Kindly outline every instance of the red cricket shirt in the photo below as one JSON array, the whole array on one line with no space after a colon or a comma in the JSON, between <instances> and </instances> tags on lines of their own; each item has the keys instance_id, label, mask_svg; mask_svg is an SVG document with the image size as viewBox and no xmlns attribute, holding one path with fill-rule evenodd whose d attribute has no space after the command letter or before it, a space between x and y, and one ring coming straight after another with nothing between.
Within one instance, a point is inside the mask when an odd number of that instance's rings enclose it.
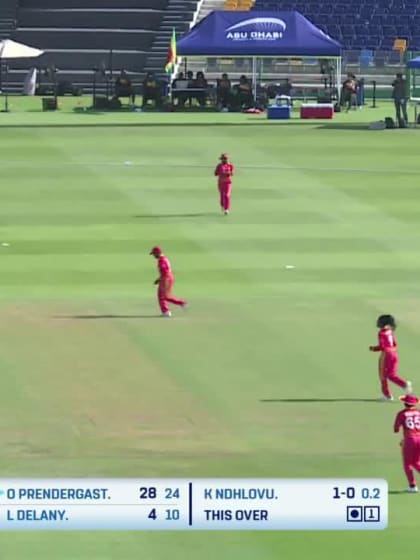
<instances>
[{"instance_id":1,"label":"red cricket shirt","mask_svg":"<svg viewBox=\"0 0 420 560\"><path fill-rule=\"evenodd\" d=\"M216 168L214 173L218 178L219 184L228 184L232 182L232 177L234 173L234 168L233 164L229 163L219 163Z\"/></svg>"},{"instance_id":2,"label":"red cricket shirt","mask_svg":"<svg viewBox=\"0 0 420 560\"><path fill-rule=\"evenodd\" d=\"M372 347L372 351L380 351L384 352L395 351L397 347L397 344L394 332L391 328L384 328L379 330L378 335L378 340L379 344Z\"/></svg>"},{"instance_id":3,"label":"red cricket shirt","mask_svg":"<svg viewBox=\"0 0 420 560\"><path fill-rule=\"evenodd\" d=\"M394 432L398 433L401 427L403 429L404 439L420 439L420 410L416 408L408 408L403 410L402 410L397 414L394 425Z\"/></svg>"},{"instance_id":4,"label":"red cricket shirt","mask_svg":"<svg viewBox=\"0 0 420 560\"><path fill-rule=\"evenodd\" d=\"M172 271L170 262L166 256L162 255L160 255L158 259L158 269L160 277L161 278L172 277Z\"/></svg>"}]
</instances>

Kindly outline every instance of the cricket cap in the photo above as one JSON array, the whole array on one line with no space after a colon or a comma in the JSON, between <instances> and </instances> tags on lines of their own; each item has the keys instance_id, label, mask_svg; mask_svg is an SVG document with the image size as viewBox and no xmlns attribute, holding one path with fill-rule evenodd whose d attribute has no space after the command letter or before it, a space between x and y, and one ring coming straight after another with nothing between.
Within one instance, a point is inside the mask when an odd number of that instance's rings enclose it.
<instances>
[{"instance_id":1,"label":"cricket cap","mask_svg":"<svg viewBox=\"0 0 420 560\"><path fill-rule=\"evenodd\" d=\"M420 402L420 399L416 396L412 394L408 394L410 395L405 395L400 397L400 401L408 405L414 406Z\"/></svg>"},{"instance_id":2,"label":"cricket cap","mask_svg":"<svg viewBox=\"0 0 420 560\"><path fill-rule=\"evenodd\" d=\"M151 248L150 255L158 255L158 256L162 254L163 252L162 248L159 246L155 246Z\"/></svg>"}]
</instances>

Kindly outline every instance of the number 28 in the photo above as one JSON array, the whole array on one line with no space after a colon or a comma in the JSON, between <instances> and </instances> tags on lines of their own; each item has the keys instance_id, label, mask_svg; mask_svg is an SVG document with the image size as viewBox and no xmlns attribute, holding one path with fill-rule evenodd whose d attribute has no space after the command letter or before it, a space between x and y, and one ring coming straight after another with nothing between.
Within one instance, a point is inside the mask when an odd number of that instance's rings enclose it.
<instances>
[{"instance_id":1,"label":"number 28","mask_svg":"<svg viewBox=\"0 0 420 560\"><path fill-rule=\"evenodd\" d=\"M139 492L139 498L142 499L155 499L157 494L156 488L154 487L140 487Z\"/></svg>"}]
</instances>

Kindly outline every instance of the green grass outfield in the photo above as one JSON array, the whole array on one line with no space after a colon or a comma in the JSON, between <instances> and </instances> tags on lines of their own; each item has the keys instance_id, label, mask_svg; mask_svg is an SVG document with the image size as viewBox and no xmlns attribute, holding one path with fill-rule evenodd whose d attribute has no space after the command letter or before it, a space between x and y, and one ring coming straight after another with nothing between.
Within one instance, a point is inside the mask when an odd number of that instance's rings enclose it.
<instances>
[{"instance_id":1,"label":"green grass outfield","mask_svg":"<svg viewBox=\"0 0 420 560\"><path fill-rule=\"evenodd\" d=\"M333 122L272 122L261 116L218 114L74 114L70 109L81 100L66 100L60 113L38 112L40 100L11 98L11 112L0 114L0 367L0 477L385 477L390 483L390 529L376 533L77 533L0 533L0 560L288 560L336 558L393 560L420 547L420 496L398 494L406 485L392 423L399 405L362 401L378 397L376 358L366 350L375 340L375 318L382 311L397 315L402 371L419 388L420 286L420 130L368 131L365 123L393 113L391 106L337 115ZM147 253L153 244L163 244L177 274L176 293L192 302L188 313L175 311L173 320L156 319L155 263ZM237 167L232 214L226 219L220 215L212 170L220 151L229 151Z\"/></svg>"}]
</instances>

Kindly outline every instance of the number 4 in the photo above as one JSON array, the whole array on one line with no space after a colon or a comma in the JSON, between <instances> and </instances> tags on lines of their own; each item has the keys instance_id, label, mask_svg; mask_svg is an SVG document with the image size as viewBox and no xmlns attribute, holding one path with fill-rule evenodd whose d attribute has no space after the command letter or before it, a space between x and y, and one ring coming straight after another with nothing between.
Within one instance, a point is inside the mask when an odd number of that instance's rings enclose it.
<instances>
[{"instance_id":1,"label":"number 4","mask_svg":"<svg viewBox=\"0 0 420 560\"><path fill-rule=\"evenodd\" d=\"M150 519L156 520L157 518L156 510L155 508L151 510L148 516L149 520Z\"/></svg>"}]
</instances>

